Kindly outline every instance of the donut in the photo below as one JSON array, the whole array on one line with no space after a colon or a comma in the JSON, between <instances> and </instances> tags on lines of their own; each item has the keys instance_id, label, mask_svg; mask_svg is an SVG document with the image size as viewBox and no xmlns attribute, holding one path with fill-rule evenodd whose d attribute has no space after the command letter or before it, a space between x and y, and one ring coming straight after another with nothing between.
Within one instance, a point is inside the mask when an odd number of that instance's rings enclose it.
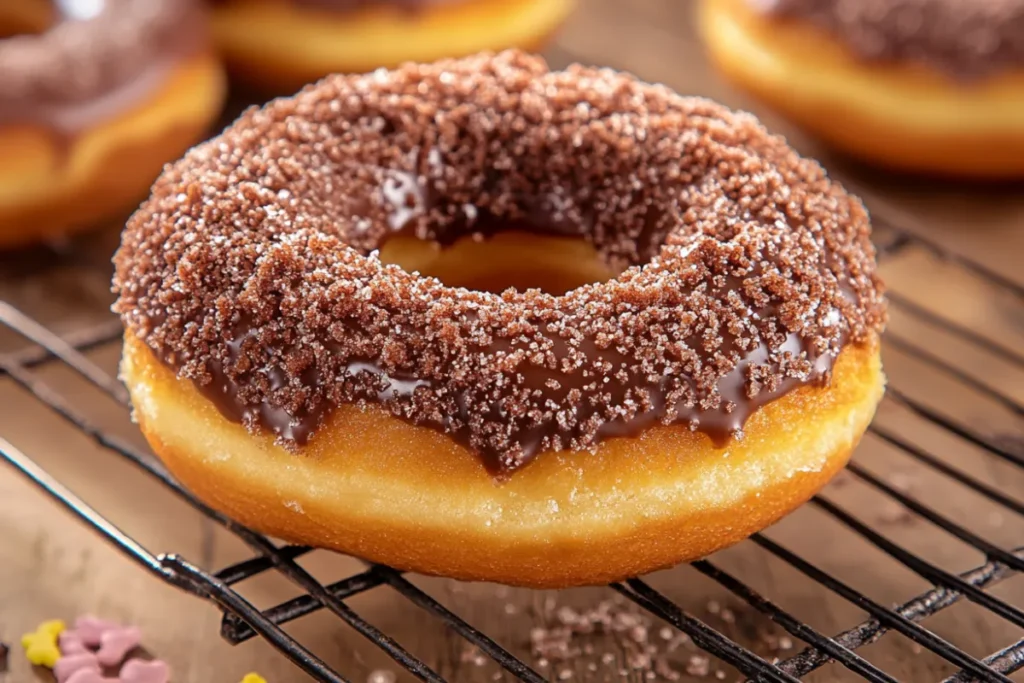
<instances>
[{"instance_id":1,"label":"donut","mask_svg":"<svg viewBox=\"0 0 1024 683\"><path fill-rule=\"evenodd\" d=\"M470 55L483 50L513 48L538 49L571 12L576 0L216 0L214 7L214 29L221 49L234 76L256 90L278 94L295 92L299 87L335 72L358 73L382 67L393 67L407 61L427 62L442 58Z\"/></svg>"},{"instance_id":2,"label":"donut","mask_svg":"<svg viewBox=\"0 0 1024 683\"><path fill-rule=\"evenodd\" d=\"M842 151L861 160L894 170L932 175L982 179L1012 179L1024 176L1024 51L1024 0L863 0L855 3L838 0L702 0L699 24L711 56L727 77Z\"/></svg>"},{"instance_id":3,"label":"donut","mask_svg":"<svg viewBox=\"0 0 1024 683\"><path fill-rule=\"evenodd\" d=\"M205 18L196 0L108 0L103 3L54 3L28 0L3 4L0 10L0 35L19 34L0 41L0 185L0 248L24 245L95 225L99 220L130 209L142 199L165 163L178 157L203 134L219 112L224 90L222 70L203 30Z\"/></svg>"},{"instance_id":4,"label":"donut","mask_svg":"<svg viewBox=\"0 0 1024 683\"><path fill-rule=\"evenodd\" d=\"M172 473L209 505L262 532L422 573L537 587L599 584L701 557L761 529L803 502L844 466L884 392L878 341L887 316L865 210L814 162L802 158L752 117L615 72L578 66L551 72L541 58L508 51L355 76L331 76L291 97L248 112L222 134L168 167L126 227L115 261L116 308L126 327L122 370L142 432ZM515 269L510 262L568 291L500 287L494 274Z\"/></svg>"}]
</instances>

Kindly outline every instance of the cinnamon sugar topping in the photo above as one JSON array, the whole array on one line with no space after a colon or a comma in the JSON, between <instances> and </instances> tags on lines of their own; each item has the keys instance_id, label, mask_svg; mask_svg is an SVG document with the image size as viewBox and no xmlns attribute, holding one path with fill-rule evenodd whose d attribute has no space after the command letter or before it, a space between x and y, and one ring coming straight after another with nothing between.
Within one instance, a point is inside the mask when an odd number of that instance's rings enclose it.
<instances>
[{"instance_id":1,"label":"cinnamon sugar topping","mask_svg":"<svg viewBox=\"0 0 1024 683\"><path fill-rule=\"evenodd\" d=\"M752 118L706 100L682 97L624 74L578 66L552 73L539 58L507 52L355 76L332 76L296 95L247 112L222 134L169 167L127 227L115 263L116 308L130 331L251 431L270 427L285 445L298 446L313 435L325 411L341 403L377 404L405 420L443 430L481 454L496 470L514 470L543 450L585 449L610 436L634 434L652 424L683 421L719 440L740 435L745 418L760 405L804 383L827 381L833 360L846 342L868 343L884 324L884 308L864 207ZM536 290L497 294L461 289L380 262L373 252L398 229L444 243L465 234L486 233L504 221L527 221L541 231L581 235L622 272L618 278L555 296Z\"/></svg>"}]
</instances>

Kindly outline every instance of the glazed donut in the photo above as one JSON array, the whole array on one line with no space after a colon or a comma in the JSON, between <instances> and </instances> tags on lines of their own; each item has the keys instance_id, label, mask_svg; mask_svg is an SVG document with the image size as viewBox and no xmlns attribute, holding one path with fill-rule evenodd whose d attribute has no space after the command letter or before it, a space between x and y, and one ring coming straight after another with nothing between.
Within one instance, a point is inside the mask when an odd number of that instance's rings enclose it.
<instances>
[{"instance_id":1,"label":"glazed donut","mask_svg":"<svg viewBox=\"0 0 1024 683\"><path fill-rule=\"evenodd\" d=\"M200 8L194 0L108 0L92 15L92 3L61 3L63 15L46 2L27 0L0 7L0 35L20 33L0 43L0 248L21 245L87 227L140 201L166 161L177 158L204 133L219 111L224 89L222 71L206 40Z\"/></svg>"},{"instance_id":2,"label":"glazed donut","mask_svg":"<svg viewBox=\"0 0 1024 683\"><path fill-rule=\"evenodd\" d=\"M335 76L244 117L167 169L127 227L115 261L116 307L126 326L122 371L143 433L176 477L212 506L263 532L424 573L537 587L603 583L706 555L771 523L805 500L842 467L870 420L884 388L877 340L886 318L865 209L812 162L803 159L751 117L613 72L576 66L552 73L539 58L508 51L360 76ZM463 285L488 272L465 263L481 259L489 239L514 253L490 252L490 263L560 270L567 292L468 289L386 262L418 240L424 252L414 266L463 275ZM601 256L611 280L585 260L587 250Z\"/></svg>"},{"instance_id":3,"label":"glazed donut","mask_svg":"<svg viewBox=\"0 0 1024 683\"><path fill-rule=\"evenodd\" d=\"M411 61L424 62L507 48L538 49L569 14L576 0L216 0L214 12L214 27L219 44L233 74L258 90L290 94L302 86L334 72L358 73Z\"/></svg>"},{"instance_id":4,"label":"glazed donut","mask_svg":"<svg viewBox=\"0 0 1024 683\"><path fill-rule=\"evenodd\" d=\"M726 75L820 137L852 156L894 169L938 175L999 179L1024 176L1024 16L1024 0L964 2L960 0L864 0L856 3L837 0L702 0L700 25L711 55Z\"/></svg>"}]
</instances>

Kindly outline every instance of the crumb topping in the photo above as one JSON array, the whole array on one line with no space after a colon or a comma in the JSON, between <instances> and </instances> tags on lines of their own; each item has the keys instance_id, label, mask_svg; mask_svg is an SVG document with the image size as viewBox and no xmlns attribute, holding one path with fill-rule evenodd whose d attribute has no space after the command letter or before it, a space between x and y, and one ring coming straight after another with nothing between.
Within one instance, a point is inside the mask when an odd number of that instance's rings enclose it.
<instances>
[{"instance_id":1,"label":"crumb topping","mask_svg":"<svg viewBox=\"0 0 1024 683\"><path fill-rule=\"evenodd\" d=\"M329 77L294 96L251 109L223 133L167 168L128 225L115 260L116 310L131 331L183 377L192 380L251 430L270 427L286 446L308 439L329 407L344 403L379 404L398 417L447 431L505 472L520 467L539 451L591 448L602 438L636 431L652 423L685 420L695 429L739 435L748 411L800 383L824 379L844 343L867 343L885 324L885 308L863 205L752 117L609 70L577 66L550 72L542 59L511 51L358 75ZM481 212L508 219L535 218L557 232L582 234L609 262L627 267L618 278L554 296L537 290L490 293L460 289L379 261L374 251L396 230L412 230L422 239L447 240L471 232Z\"/></svg>"},{"instance_id":2,"label":"crumb topping","mask_svg":"<svg viewBox=\"0 0 1024 683\"><path fill-rule=\"evenodd\" d=\"M805 17L840 37L861 57L873 60L918 61L932 63L960 76L975 77L998 70L1024 64L1024 0L747 0L757 9L782 15Z\"/></svg>"}]
</instances>

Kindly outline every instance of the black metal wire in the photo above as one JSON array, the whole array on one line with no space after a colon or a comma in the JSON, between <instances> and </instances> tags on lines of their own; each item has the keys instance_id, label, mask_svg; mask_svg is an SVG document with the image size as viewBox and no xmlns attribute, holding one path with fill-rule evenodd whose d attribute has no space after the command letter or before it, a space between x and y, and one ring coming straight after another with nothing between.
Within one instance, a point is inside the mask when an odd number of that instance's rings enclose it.
<instances>
[{"instance_id":1,"label":"black metal wire","mask_svg":"<svg viewBox=\"0 0 1024 683\"><path fill-rule=\"evenodd\" d=\"M955 591L940 587L931 590L895 608L894 611L910 621L918 622L961 601L963 597ZM836 643L848 649L857 649L874 643L890 630L876 619L868 619L857 626L834 637ZM780 668L797 676L805 676L830 661L830 656L818 649L808 648L779 664ZM1014 574L1006 565L991 561L982 566L959 575L960 578L982 589L991 587ZM1017 558L1024 558L1024 547L1014 551ZM1013 668L1000 669L1005 673L1012 673Z\"/></svg>"},{"instance_id":2,"label":"black metal wire","mask_svg":"<svg viewBox=\"0 0 1024 683\"><path fill-rule=\"evenodd\" d=\"M503 668L521 680L530 683L543 683L546 679L484 634L457 616L438 602L403 578L399 572L388 567L376 566L389 585L419 607L441 619L446 625L489 656Z\"/></svg>"},{"instance_id":3,"label":"black metal wire","mask_svg":"<svg viewBox=\"0 0 1024 683\"><path fill-rule=\"evenodd\" d=\"M1010 683L1010 679L998 672L992 670L976 659L951 643L871 599L792 552L760 534L756 534L750 538L757 544L813 580L865 611L890 628L899 632L946 660L976 675L980 681Z\"/></svg>"},{"instance_id":4,"label":"black metal wire","mask_svg":"<svg viewBox=\"0 0 1024 683\"><path fill-rule=\"evenodd\" d=\"M259 610L226 584L208 575L176 555L162 556L162 563L182 575L204 584L210 598L218 603L222 609L229 610L248 622L263 638L288 657L309 675L325 683L350 683L347 679L333 669L277 626L265 618Z\"/></svg>"},{"instance_id":5,"label":"black metal wire","mask_svg":"<svg viewBox=\"0 0 1024 683\"><path fill-rule=\"evenodd\" d=\"M988 283L998 288L1006 290L1020 299L1024 299L1024 285L1009 278L983 264L960 253L948 249L918 230L912 229L902 224L900 220L891 215L889 210L880 210L876 202L872 210L872 223L877 228L889 229L912 240L942 259L959 265Z\"/></svg>"},{"instance_id":6,"label":"black metal wire","mask_svg":"<svg viewBox=\"0 0 1024 683\"><path fill-rule=\"evenodd\" d=\"M911 444L880 425L874 424L868 429L871 433L915 459L944 474L991 500L1019 514L1024 516L1024 502L1013 499L994 488L967 474L955 468L923 449Z\"/></svg>"},{"instance_id":7,"label":"black metal wire","mask_svg":"<svg viewBox=\"0 0 1024 683\"><path fill-rule=\"evenodd\" d=\"M1018 571L1024 571L1024 560L1019 558L987 541L907 494L897 490L855 463L850 463L847 468L853 475L894 499L905 507L954 536L984 553L988 559L996 560Z\"/></svg>"},{"instance_id":8,"label":"black metal wire","mask_svg":"<svg viewBox=\"0 0 1024 683\"><path fill-rule=\"evenodd\" d=\"M96 325L73 331L61 338L78 353L86 351L120 340L123 335L123 327L118 319L112 319ZM12 363L25 368L31 368L52 360L56 357L46 346L30 345L10 354L10 359ZM0 376L4 375L4 370L0 367Z\"/></svg>"},{"instance_id":9,"label":"black metal wire","mask_svg":"<svg viewBox=\"0 0 1024 683\"><path fill-rule=\"evenodd\" d=\"M748 676L755 677L760 681L772 681L776 683L795 683L797 679L745 648L729 639L705 623L688 614L670 600L639 579L629 579L625 585L619 583L611 584L612 588L635 603L662 618L690 637L692 641L709 653L731 664Z\"/></svg>"},{"instance_id":10,"label":"black metal wire","mask_svg":"<svg viewBox=\"0 0 1024 683\"><path fill-rule=\"evenodd\" d=\"M1016 400L985 382L976 378L932 353L923 347L901 337L891 331L886 333L886 344L927 363L956 379L961 383L966 385L999 403L1012 412L1019 416L1024 415L1024 406Z\"/></svg>"},{"instance_id":11,"label":"black metal wire","mask_svg":"<svg viewBox=\"0 0 1024 683\"><path fill-rule=\"evenodd\" d=\"M1024 367L1024 356L1016 350L1005 346L984 336L960 324L938 315L898 293L890 291L885 294L889 302L936 327L940 328L1018 367Z\"/></svg>"},{"instance_id":12,"label":"black metal wire","mask_svg":"<svg viewBox=\"0 0 1024 683\"><path fill-rule=\"evenodd\" d=\"M324 587L295 561L312 550L302 546L279 546L207 507L179 485L157 460L99 429L27 369L57 358L113 399L128 406L125 389L80 352L121 337L116 320L63 339L15 308L0 300L0 322L37 344L12 354L0 355L0 375L6 375L90 438L148 472L175 493L249 545L258 555L210 575L177 556L154 556L74 496L17 449L0 438L0 456L151 573L191 593L216 602L225 612L221 635L234 644L260 634L314 678L333 683L346 680L280 629L280 625L323 608L334 612L421 680L441 681L441 677L345 605L344 599L385 585L434 616L518 679L538 683L542 676L390 568L378 566ZM985 592L986 587L1024 568L1024 552L1002 550L853 464L853 475L987 555L988 564L959 576L944 571L889 540L825 498L815 500L821 508L886 553L932 582L937 588L891 611L765 537L757 534L752 541L828 589L864 609L872 618L830 640L707 560L693 566L811 647L784 662L771 664L689 614L638 578L611 588L685 632L698 645L757 681L794 681L833 659L867 680L890 682L896 679L854 652L893 628L965 670L948 681L1008 681L1005 675L1024 666L1024 641L1017 642L980 661L915 623L965 598L1018 625L1024 624L1024 611ZM1024 514L1023 504L949 465L883 427L873 426L871 431L883 441L1014 512ZM302 595L260 612L230 586L272 569L282 574L304 590ZM1024 460L998 443L967 428L890 387L890 396L920 417L1011 463L1024 466ZM910 341L892 336L889 342L1020 415L1020 402ZM1010 363L1024 366L1024 355L945 319L896 294L890 296L897 306ZM986 267L894 225L897 236L883 253L892 254L917 243L957 263L995 286L1020 295L1023 287Z\"/></svg>"},{"instance_id":13,"label":"black metal wire","mask_svg":"<svg viewBox=\"0 0 1024 683\"><path fill-rule=\"evenodd\" d=\"M35 485L70 512L84 518L101 533L123 554L133 559L148 572L181 588L191 591L191 585L181 580L163 567L158 558L88 505L7 440L0 436L0 456Z\"/></svg>"},{"instance_id":14,"label":"black metal wire","mask_svg":"<svg viewBox=\"0 0 1024 683\"><path fill-rule=\"evenodd\" d=\"M969 600L988 609L995 614L1024 629L1024 611L1009 604L987 593L954 575L921 558L891 541L872 529L849 513L825 498L818 496L811 501L890 556L935 585L952 589L963 595Z\"/></svg>"},{"instance_id":15,"label":"black metal wire","mask_svg":"<svg viewBox=\"0 0 1024 683\"><path fill-rule=\"evenodd\" d=\"M307 595L302 595L263 611L263 616L274 624L283 624L323 608L321 604ZM372 569L326 586L327 591L339 599L345 599L384 584L384 577L377 571ZM237 615L226 613L221 626L221 634L230 644L238 644L258 635L252 627Z\"/></svg>"},{"instance_id":16,"label":"black metal wire","mask_svg":"<svg viewBox=\"0 0 1024 683\"><path fill-rule=\"evenodd\" d=\"M24 369L11 363L9 357L0 356L0 365L15 382L29 390L42 400L45 405L102 445L150 473L169 489L206 515L232 532L247 544L268 559L286 576L319 601L357 631L422 680L441 683L442 678L409 653L391 638L372 625L331 594L292 559L276 553L276 548L270 541L210 508L181 486L155 458L141 454L115 438L109 437L81 415L43 382L30 376ZM76 370L90 363L76 351L62 350ZM106 392L105 383L98 383L98 387ZM90 374L83 372L83 376L92 381Z\"/></svg>"},{"instance_id":17,"label":"black metal wire","mask_svg":"<svg viewBox=\"0 0 1024 683\"><path fill-rule=\"evenodd\" d=\"M349 683L274 624L266 621L254 606L221 582L174 556L156 556L119 529L41 468L11 443L0 437L0 457L24 475L56 502L101 534L124 555L154 575L170 584L195 595L212 599L249 622L273 645L289 657L308 673L326 683Z\"/></svg>"},{"instance_id":18,"label":"black metal wire","mask_svg":"<svg viewBox=\"0 0 1024 683\"><path fill-rule=\"evenodd\" d=\"M715 581L781 626L790 634L808 643L852 671L859 674L867 680L877 683L893 683L897 680L841 644L819 633L780 608L731 575L705 560L693 563L693 567Z\"/></svg>"},{"instance_id":19,"label":"black metal wire","mask_svg":"<svg viewBox=\"0 0 1024 683\"><path fill-rule=\"evenodd\" d=\"M1006 448L992 440L978 434L974 431L963 426L913 398L893 386L888 386L887 391L887 396L890 400L894 400L918 415L971 443L1001 458L1024 468L1024 457Z\"/></svg>"},{"instance_id":20,"label":"black metal wire","mask_svg":"<svg viewBox=\"0 0 1024 683\"><path fill-rule=\"evenodd\" d=\"M227 567L216 573L216 577L228 585L235 584L273 567L272 561L263 555ZM278 553L293 560L314 550L307 546L292 545L279 548Z\"/></svg>"},{"instance_id":21,"label":"black metal wire","mask_svg":"<svg viewBox=\"0 0 1024 683\"><path fill-rule=\"evenodd\" d=\"M4 301L0 300L0 323L4 324L63 361L88 380L121 403L126 405L129 400L125 387L112 376L86 358L69 343L39 323Z\"/></svg>"},{"instance_id":22,"label":"black metal wire","mask_svg":"<svg viewBox=\"0 0 1024 683\"><path fill-rule=\"evenodd\" d=\"M1014 672L1024 667L1024 639L984 659L984 663L991 668L1007 672ZM970 683L973 679L964 671L944 680L944 683Z\"/></svg>"}]
</instances>

